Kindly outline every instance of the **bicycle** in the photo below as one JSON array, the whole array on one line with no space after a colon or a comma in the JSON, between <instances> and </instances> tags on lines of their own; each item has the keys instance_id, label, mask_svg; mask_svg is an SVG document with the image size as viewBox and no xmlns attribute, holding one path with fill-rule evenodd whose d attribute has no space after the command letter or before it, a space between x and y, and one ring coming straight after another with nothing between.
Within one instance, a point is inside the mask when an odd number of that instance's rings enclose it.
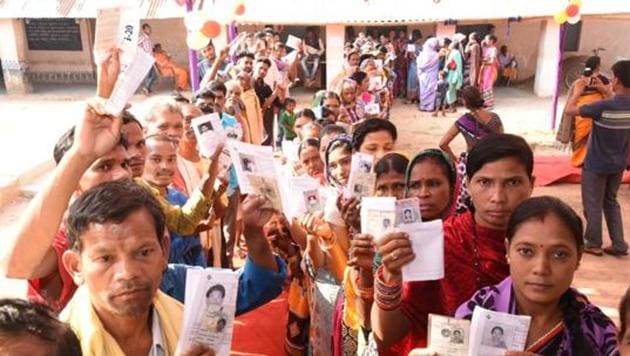
<instances>
[{"instance_id":1,"label":"bicycle","mask_svg":"<svg viewBox=\"0 0 630 356\"><path fill-rule=\"evenodd\" d=\"M568 90L575 81L582 76L584 69L585 62L588 57L589 56L581 55L569 57L564 59L562 64L563 74L563 82L566 90ZM591 56L599 56L599 53L606 50L605 48L599 47L591 50Z\"/></svg>"}]
</instances>

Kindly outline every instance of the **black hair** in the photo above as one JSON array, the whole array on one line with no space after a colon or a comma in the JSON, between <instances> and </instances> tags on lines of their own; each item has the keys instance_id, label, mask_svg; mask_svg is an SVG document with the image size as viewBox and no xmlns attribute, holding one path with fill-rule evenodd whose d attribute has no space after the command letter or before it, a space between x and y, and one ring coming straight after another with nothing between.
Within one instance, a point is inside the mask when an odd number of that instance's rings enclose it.
<instances>
[{"instance_id":1,"label":"black hair","mask_svg":"<svg viewBox=\"0 0 630 356\"><path fill-rule=\"evenodd\" d=\"M142 26L142 29L144 29L148 27L150 28L150 25L148 23L144 23Z\"/></svg>"},{"instance_id":2,"label":"black hair","mask_svg":"<svg viewBox=\"0 0 630 356\"><path fill-rule=\"evenodd\" d=\"M269 67L271 67L271 61L269 59L265 58L260 58L255 61L258 63L262 63L268 66Z\"/></svg>"},{"instance_id":3,"label":"black hair","mask_svg":"<svg viewBox=\"0 0 630 356\"><path fill-rule=\"evenodd\" d=\"M397 138L397 130L395 125L388 120L380 119L368 119L356 125L353 134L353 147L355 151L359 151L367 135L374 132L387 131L395 142Z\"/></svg>"},{"instance_id":4,"label":"black hair","mask_svg":"<svg viewBox=\"0 0 630 356\"><path fill-rule=\"evenodd\" d=\"M318 139L314 138L306 138L308 139L304 140L299 144L298 149L298 158L299 158L303 150L307 148L308 147L312 147L316 148L319 152L320 146L320 142Z\"/></svg>"},{"instance_id":5,"label":"black hair","mask_svg":"<svg viewBox=\"0 0 630 356\"><path fill-rule=\"evenodd\" d=\"M518 205L512 214L509 221L506 237L508 241L512 241L514 236L522 224L533 219L539 219L551 214L559 218L572 234L579 254L582 252L584 244L583 237L583 225L581 219L573 209L561 200L557 198L549 196L541 196L528 199ZM576 299L576 294L569 289L560 299L559 303L559 307L562 311L564 322L570 332L572 342L571 349L578 355L592 355L592 347L586 339L581 330L579 313L581 308L580 304Z\"/></svg>"},{"instance_id":6,"label":"black hair","mask_svg":"<svg viewBox=\"0 0 630 356\"><path fill-rule=\"evenodd\" d=\"M42 304L32 303L26 300L10 298L0 299L0 345L6 341L15 341L22 336L30 335L46 343L49 347L47 355L56 356L78 356L82 355L80 343L78 338L69 325L59 321L51 309Z\"/></svg>"},{"instance_id":7,"label":"black hair","mask_svg":"<svg viewBox=\"0 0 630 356\"><path fill-rule=\"evenodd\" d=\"M350 79L354 80L357 84L357 85L361 85L361 84L366 77L368 76L366 72L360 71L355 71L350 77ZM362 61L363 60L360 60L360 64Z\"/></svg>"},{"instance_id":8,"label":"black hair","mask_svg":"<svg viewBox=\"0 0 630 356\"><path fill-rule=\"evenodd\" d=\"M495 35L491 34L487 36L489 37L488 38L495 43L499 40L498 39Z\"/></svg>"},{"instance_id":9,"label":"black hair","mask_svg":"<svg viewBox=\"0 0 630 356\"><path fill-rule=\"evenodd\" d=\"M412 41L414 41L414 43L417 39L421 39L422 37L422 32L420 30L416 29L414 30L412 30Z\"/></svg>"},{"instance_id":10,"label":"black hair","mask_svg":"<svg viewBox=\"0 0 630 356\"><path fill-rule=\"evenodd\" d=\"M255 57L253 53L245 51L243 51L237 54L237 60L239 60L244 57L247 57L252 59L253 61L255 58Z\"/></svg>"},{"instance_id":11,"label":"black hair","mask_svg":"<svg viewBox=\"0 0 630 356\"><path fill-rule=\"evenodd\" d=\"M585 68L590 68L591 70L595 70L601 63L601 58L598 56L589 56L585 62Z\"/></svg>"},{"instance_id":12,"label":"black hair","mask_svg":"<svg viewBox=\"0 0 630 356\"><path fill-rule=\"evenodd\" d=\"M534 162L532 149L522 137L510 134L490 134L479 140L471 149L468 154L466 165L466 173L469 180L486 164L494 162L506 158L515 158L523 165L528 177L532 180L533 166Z\"/></svg>"},{"instance_id":13,"label":"black hair","mask_svg":"<svg viewBox=\"0 0 630 356\"><path fill-rule=\"evenodd\" d=\"M213 92L218 92L216 91L222 92L224 96L226 95L227 91L227 89L225 85L222 81L218 80L212 80L208 85L209 90Z\"/></svg>"},{"instance_id":14,"label":"black hair","mask_svg":"<svg viewBox=\"0 0 630 356\"><path fill-rule=\"evenodd\" d=\"M57 166L64 156L70 149L74 142L75 128L74 126L60 136L54 147L53 152L53 158ZM126 139L123 134L120 134L118 145L123 146L126 150L128 147L128 143Z\"/></svg>"},{"instance_id":15,"label":"black hair","mask_svg":"<svg viewBox=\"0 0 630 356\"><path fill-rule=\"evenodd\" d=\"M618 337L619 342L621 342L625 335L628 327L628 315L630 312L630 286L626 291L620 302L619 310L620 326L619 330Z\"/></svg>"},{"instance_id":16,"label":"black hair","mask_svg":"<svg viewBox=\"0 0 630 356\"><path fill-rule=\"evenodd\" d=\"M220 284L216 284L209 288L205 294L206 298L208 298L212 292L219 291L221 294L221 298L225 297L226 291L224 286Z\"/></svg>"},{"instance_id":17,"label":"black hair","mask_svg":"<svg viewBox=\"0 0 630 356\"><path fill-rule=\"evenodd\" d=\"M286 97L284 101L284 106L288 106L286 105L293 103L291 104L296 104L296 99L292 97Z\"/></svg>"},{"instance_id":18,"label":"black hair","mask_svg":"<svg viewBox=\"0 0 630 356\"><path fill-rule=\"evenodd\" d=\"M120 180L102 183L86 191L76 199L70 207L67 222L67 237L71 249L80 251L82 247L81 237L89 228L92 223L103 224L108 222L121 223L131 214L143 208L149 212L152 218L157 239L161 244L165 229L165 215L159 202L149 190L129 180Z\"/></svg>"},{"instance_id":19,"label":"black hair","mask_svg":"<svg viewBox=\"0 0 630 356\"><path fill-rule=\"evenodd\" d=\"M612 70L615 78L619 80L625 88L630 88L630 60L619 60L612 66Z\"/></svg>"},{"instance_id":20,"label":"black hair","mask_svg":"<svg viewBox=\"0 0 630 356\"><path fill-rule=\"evenodd\" d=\"M122 113L122 121L123 125L127 125L128 124L133 123L137 124L140 128L141 129L143 129L143 126L139 120L130 112L126 110L125 109Z\"/></svg>"},{"instance_id":21,"label":"black hair","mask_svg":"<svg viewBox=\"0 0 630 356\"><path fill-rule=\"evenodd\" d=\"M377 179L383 175L388 173L393 172L400 174L404 176L406 172L407 164L408 166L409 160L405 156L399 153L391 152L386 154L380 159L376 163L374 167L374 171L376 175Z\"/></svg>"},{"instance_id":22,"label":"black hair","mask_svg":"<svg viewBox=\"0 0 630 356\"><path fill-rule=\"evenodd\" d=\"M302 116L310 118L312 121L316 121L316 116L314 112L310 109L308 108L304 108L296 113L296 114L295 118L304 117Z\"/></svg>"},{"instance_id":23,"label":"black hair","mask_svg":"<svg viewBox=\"0 0 630 356\"><path fill-rule=\"evenodd\" d=\"M195 101L201 99L210 99L214 100L215 96L212 90L208 87L203 87L205 88L201 88L195 92L194 97Z\"/></svg>"},{"instance_id":24,"label":"black hair","mask_svg":"<svg viewBox=\"0 0 630 356\"><path fill-rule=\"evenodd\" d=\"M492 335L495 331L496 330L500 331L503 336L504 332L503 328L499 326L496 326L491 329L491 333Z\"/></svg>"},{"instance_id":25,"label":"black hair","mask_svg":"<svg viewBox=\"0 0 630 356\"><path fill-rule=\"evenodd\" d=\"M452 42L453 41L449 38L447 37L442 39L443 41L444 46L449 46Z\"/></svg>"},{"instance_id":26,"label":"black hair","mask_svg":"<svg viewBox=\"0 0 630 356\"><path fill-rule=\"evenodd\" d=\"M479 89L473 86L467 86L462 89L462 97L468 108L473 110L478 109L484 108L485 102L481 93Z\"/></svg>"},{"instance_id":27,"label":"black hair","mask_svg":"<svg viewBox=\"0 0 630 356\"><path fill-rule=\"evenodd\" d=\"M335 133L340 134L347 134L347 130L342 126L335 124L331 124L324 126L320 134L320 139L325 136L331 134Z\"/></svg>"},{"instance_id":28,"label":"black hair","mask_svg":"<svg viewBox=\"0 0 630 356\"><path fill-rule=\"evenodd\" d=\"M512 214L509 221L506 237L510 242L522 224L533 219L541 219L548 215L552 214L559 218L571 233L575 241L578 252L582 250L584 245L583 236L583 224L580 218L574 210L568 205L559 199L551 196L540 196L527 199L518 205Z\"/></svg>"},{"instance_id":29,"label":"black hair","mask_svg":"<svg viewBox=\"0 0 630 356\"><path fill-rule=\"evenodd\" d=\"M373 59L374 57L375 56L369 53L365 53L361 55L360 54L359 63L361 63L367 59Z\"/></svg>"}]
</instances>

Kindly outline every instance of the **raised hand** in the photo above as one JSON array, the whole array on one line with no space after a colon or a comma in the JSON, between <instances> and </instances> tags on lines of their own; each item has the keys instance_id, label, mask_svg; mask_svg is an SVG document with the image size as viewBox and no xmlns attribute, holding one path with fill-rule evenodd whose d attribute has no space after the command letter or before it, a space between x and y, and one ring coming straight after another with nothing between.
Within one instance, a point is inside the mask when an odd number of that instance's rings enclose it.
<instances>
[{"instance_id":1,"label":"raised hand","mask_svg":"<svg viewBox=\"0 0 630 356\"><path fill-rule=\"evenodd\" d=\"M348 266L371 271L373 267L373 263L375 254L375 245L373 241L373 237L371 235L363 234L356 234L351 241L349 252L350 260L349 258Z\"/></svg>"},{"instance_id":2,"label":"raised hand","mask_svg":"<svg viewBox=\"0 0 630 356\"><path fill-rule=\"evenodd\" d=\"M347 226L350 226L358 230L360 229L360 210L359 212L360 199L355 197L349 199L345 199L341 194L338 198L337 204L338 208L341 213L343 220L346 222Z\"/></svg>"},{"instance_id":3,"label":"raised hand","mask_svg":"<svg viewBox=\"0 0 630 356\"><path fill-rule=\"evenodd\" d=\"M219 172L219 157L224 148L224 144L220 142L217 146L213 154L210 158L211 163L209 164L208 169L202 180L202 184L201 185L202 189L202 193L206 196L208 196L214 187L214 183L218 176Z\"/></svg>"},{"instance_id":4,"label":"raised hand","mask_svg":"<svg viewBox=\"0 0 630 356\"><path fill-rule=\"evenodd\" d=\"M92 100L87 102L83 118L76 127L75 132L75 140L72 148L82 156L90 160L95 160L111 151L119 143L122 124L122 118L103 114L99 114L105 110L103 110L98 100Z\"/></svg>"},{"instance_id":5,"label":"raised hand","mask_svg":"<svg viewBox=\"0 0 630 356\"><path fill-rule=\"evenodd\" d=\"M384 268L384 275L386 282L402 280L402 267L413 260L415 257L408 234L401 232L393 232L385 235L377 244L378 251L381 255Z\"/></svg>"},{"instance_id":6,"label":"raised hand","mask_svg":"<svg viewBox=\"0 0 630 356\"><path fill-rule=\"evenodd\" d=\"M332 238L332 231L329 225L324 221L323 216L323 212L316 212L314 213L309 213L303 216L300 222L300 225L308 234L318 236L325 238Z\"/></svg>"},{"instance_id":7,"label":"raised hand","mask_svg":"<svg viewBox=\"0 0 630 356\"><path fill-rule=\"evenodd\" d=\"M103 61L98 64L97 87L97 95L102 98L108 98L111 96L120 72L120 60L119 58L120 50L116 48L109 50L103 60Z\"/></svg>"},{"instance_id":8,"label":"raised hand","mask_svg":"<svg viewBox=\"0 0 630 356\"><path fill-rule=\"evenodd\" d=\"M242 203L242 210L243 222L246 227L253 228L260 228L261 230L271 217L274 211L268 208L262 208L269 202L266 198L256 195L248 195Z\"/></svg>"}]
</instances>

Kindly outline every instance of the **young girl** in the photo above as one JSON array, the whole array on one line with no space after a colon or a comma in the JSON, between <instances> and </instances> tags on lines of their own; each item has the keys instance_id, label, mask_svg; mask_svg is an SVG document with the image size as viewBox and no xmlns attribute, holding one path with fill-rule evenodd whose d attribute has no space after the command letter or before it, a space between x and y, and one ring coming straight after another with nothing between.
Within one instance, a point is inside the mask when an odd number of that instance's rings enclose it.
<instances>
[{"instance_id":1,"label":"young girl","mask_svg":"<svg viewBox=\"0 0 630 356\"><path fill-rule=\"evenodd\" d=\"M442 116L446 116L445 110L447 105L446 100L446 95L449 88L449 84L446 78L446 71L439 71L439 79L436 85L436 91L435 110L432 115L433 117L437 117L439 111L442 111Z\"/></svg>"},{"instance_id":2,"label":"young girl","mask_svg":"<svg viewBox=\"0 0 630 356\"><path fill-rule=\"evenodd\" d=\"M584 296L570 286L583 254L583 225L578 215L567 205L555 197L543 196L529 199L520 204L513 213L508 224L507 237L507 255L511 275L497 285L480 289L468 302L463 303L456 312L455 317L470 319L475 306L510 314L527 315L532 317L527 338L525 355L612 355L617 345L615 324Z\"/></svg>"}]
</instances>

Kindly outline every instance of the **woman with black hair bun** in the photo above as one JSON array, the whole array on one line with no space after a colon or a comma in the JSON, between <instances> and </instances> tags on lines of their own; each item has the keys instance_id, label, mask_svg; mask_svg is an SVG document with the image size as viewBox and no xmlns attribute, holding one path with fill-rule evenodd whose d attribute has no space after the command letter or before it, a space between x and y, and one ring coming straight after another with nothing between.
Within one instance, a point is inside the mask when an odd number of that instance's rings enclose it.
<instances>
[{"instance_id":1,"label":"woman with black hair bun","mask_svg":"<svg viewBox=\"0 0 630 356\"><path fill-rule=\"evenodd\" d=\"M467 155L475 144L482 138L491 134L499 134L504 132L503 124L499 116L495 113L484 108L484 100L478 88L467 86L462 91L462 97L468 112L461 116L449 129L444 135L440 141L439 145L441 149L448 153L457 166L457 172L462 183L458 198L456 210L460 213L470 208L470 200L465 181ZM467 148L465 152L462 152L458 158L449 145L460 133L466 141Z\"/></svg>"},{"instance_id":2,"label":"woman with black hair bun","mask_svg":"<svg viewBox=\"0 0 630 356\"><path fill-rule=\"evenodd\" d=\"M511 216L507 232L507 256L511 275L496 285L483 288L476 292L470 300L462 304L455 313L455 317L470 319L476 306L504 313L532 316L528 334L525 352L508 352L507 355L562 355L583 356L616 355L617 344L615 324L583 295L571 287L574 275L579 266L584 247L582 221L572 208L555 197L543 196L529 199L519 205Z\"/></svg>"}]
</instances>

